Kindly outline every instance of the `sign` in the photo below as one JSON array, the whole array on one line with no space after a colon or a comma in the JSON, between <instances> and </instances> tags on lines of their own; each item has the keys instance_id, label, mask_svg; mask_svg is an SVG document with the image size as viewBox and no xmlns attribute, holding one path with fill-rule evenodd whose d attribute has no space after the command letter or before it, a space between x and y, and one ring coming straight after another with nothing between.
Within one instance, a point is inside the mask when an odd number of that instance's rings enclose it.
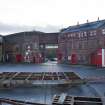
<instances>
[{"instance_id":1,"label":"sign","mask_svg":"<svg viewBox=\"0 0 105 105\"><path fill-rule=\"evenodd\" d=\"M71 56L68 56L68 60L71 60Z\"/></svg>"}]
</instances>

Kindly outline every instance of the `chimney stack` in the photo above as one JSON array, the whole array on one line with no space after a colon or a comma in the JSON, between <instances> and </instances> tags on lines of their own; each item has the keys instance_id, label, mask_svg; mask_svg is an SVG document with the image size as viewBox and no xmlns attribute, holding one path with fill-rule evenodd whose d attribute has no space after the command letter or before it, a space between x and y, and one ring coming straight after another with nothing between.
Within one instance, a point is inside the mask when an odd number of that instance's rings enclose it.
<instances>
[{"instance_id":1,"label":"chimney stack","mask_svg":"<svg viewBox=\"0 0 105 105\"><path fill-rule=\"evenodd\" d=\"M87 18L87 24L89 22Z\"/></svg>"},{"instance_id":2,"label":"chimney stack","mask_svg":"<svg viewBox=\"0 0 105 105\"><path fill-rule=\"evenodd\" d=\"M77 25L79 25L79 21L78 20Z\"/></svg>"},{"instance_id":3,"label":"chimney stack","mask_svg":"<svg viewBox=\"0 0 105 105\"><path fill-rule=\"evenodd\" d=\"M100 20L98 16L98 22Z\"/></svg>"}]
</instances>

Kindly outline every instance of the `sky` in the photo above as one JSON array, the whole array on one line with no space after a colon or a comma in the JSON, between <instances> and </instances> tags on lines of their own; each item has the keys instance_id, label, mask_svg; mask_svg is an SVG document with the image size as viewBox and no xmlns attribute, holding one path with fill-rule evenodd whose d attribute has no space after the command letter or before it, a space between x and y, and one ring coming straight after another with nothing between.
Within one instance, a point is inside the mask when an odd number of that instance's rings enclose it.
<instances>
[{"instance_id":1,"label":"sky","mask_svg":"<svg viewBox=\"0 0 105 105\"><path fill-rule=\"evenodd\" d=\"M80 23L78 24L85 23L86 23L87 18L89 22L94 21L96 21L98 18L99 17L101 21L101 19L105 19L105 12L104 14L105 6L105 0L0 0L0 34L4 35L7 34L24 31L32 31L34 30L46 32L57 32L62 28L69 27L67 26L76 25L78 21Z\"/></svg>"}]
</instances>

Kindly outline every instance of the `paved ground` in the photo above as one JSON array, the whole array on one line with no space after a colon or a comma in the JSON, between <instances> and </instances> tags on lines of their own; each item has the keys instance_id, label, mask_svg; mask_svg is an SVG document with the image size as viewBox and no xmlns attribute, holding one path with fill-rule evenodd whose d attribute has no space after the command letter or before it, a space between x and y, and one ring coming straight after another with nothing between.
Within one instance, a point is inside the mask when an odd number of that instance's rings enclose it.
<instances>
[{"instance_id":1,"label":"paved ground","mask_svg":"<svg viewBox=\"0 0 105 105\"><path fill-rule=\"evenodd\" d=\"M28 88L20 88L8 90L0 90L0 97L11 98L30 101L34 102L51 103L53 95L57 94L66 93L69 95L89 96L100 96L104 97L105 93L105 85L104 83L102 84L96 84L84 85L72 87L70 86L63 87L59 86L50 86L44 85L46 86L40 86ZM78 74L81 78L83 78L91 76L104 76L105 74L105 69L98 69L94 67L84 66L76 65L78 66L59 65L61 64L57 65L56 63L49 62L41 65L27 64L24 65L20 64L10 64L0 65L0 72L7 72L5 71L15 72L13 71L19 72L23 71L30 72L52 72L50 71L57 72L64 72L73 71Z\"/></svg>"}]
</instances>

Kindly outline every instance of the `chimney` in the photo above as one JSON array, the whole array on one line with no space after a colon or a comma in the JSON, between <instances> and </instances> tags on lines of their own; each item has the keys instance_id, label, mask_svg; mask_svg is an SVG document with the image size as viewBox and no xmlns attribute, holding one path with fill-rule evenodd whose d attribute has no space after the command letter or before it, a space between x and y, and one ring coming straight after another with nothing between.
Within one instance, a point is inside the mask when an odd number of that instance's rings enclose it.
<instances>
[{"instance_id":1,"label":"chimney","mask_svg":"<svg viewBox=\"0 0 105 105\"><path fill-rule=\"evenodd\" d=\"M89 22L87 18L87 24Z\"/></svg>"},{"instance_id":2,"label":"chimney","mask_svg":"<svg viewBox=\"0 0 105 105\"><path fill-rule=\"evenodd\" d=\"M78 20L77 25L79 25L79 21Z\"/></svg>"},{"instance_id":3,"label":"chimney","mask_svg":"<svg viewBox=\"0 0 105 105\"><path fill-rule=\"evenodd\" d=\"M98 16L98 22L100 20Z\"/></svg>"}]
</instances>

